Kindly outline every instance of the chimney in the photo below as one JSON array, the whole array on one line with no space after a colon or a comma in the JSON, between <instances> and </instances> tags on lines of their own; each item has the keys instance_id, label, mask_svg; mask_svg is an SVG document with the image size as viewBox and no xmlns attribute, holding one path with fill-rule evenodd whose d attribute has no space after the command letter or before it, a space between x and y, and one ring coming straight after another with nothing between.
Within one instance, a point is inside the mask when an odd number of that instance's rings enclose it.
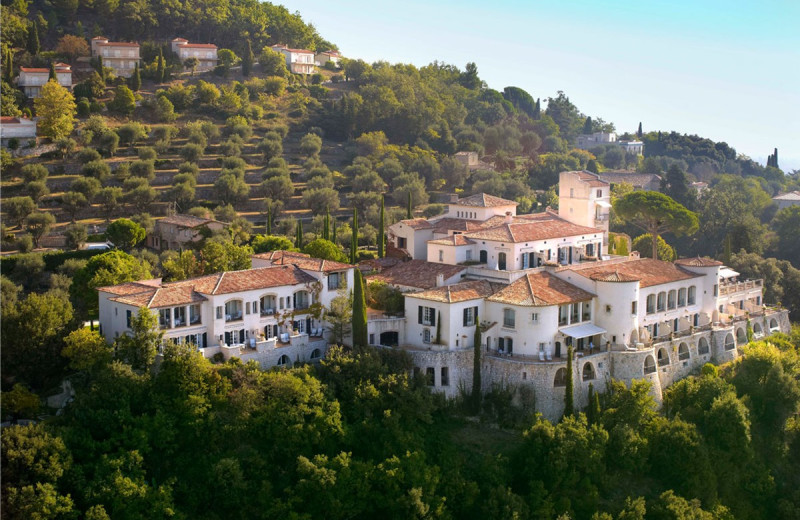
<instances>
[{"instance_id":1,"label":"chimney","mask_svg":"<svg viewBox=\"0 0 800 520\"><path fill-rule=\"evenodd\" d=\"M459 194L452 193L454 194L450 194L450 203L457 203L459 198L458 195Z\"/></svg>"},{"instance_id":2,"label":"chimney","mask_svg":"<svg viewBox=\"0 0 800 520\"><path fill-rule=\"evenodd\" d=\"M436 285L437 287L441 287L445 285L444 280L444 274L440 274L442 273L436 275Z\"/></svg>"},{"instance_id":3,"label":"chimney","mask_svg":"<svg viewBox=\"0 0 800 520\"><path fill-rule=\"evenodd\" d=\"M513 222L512 212L508 211L505 214L505 223L510 224Z\"/></svg>"}]
</instances>

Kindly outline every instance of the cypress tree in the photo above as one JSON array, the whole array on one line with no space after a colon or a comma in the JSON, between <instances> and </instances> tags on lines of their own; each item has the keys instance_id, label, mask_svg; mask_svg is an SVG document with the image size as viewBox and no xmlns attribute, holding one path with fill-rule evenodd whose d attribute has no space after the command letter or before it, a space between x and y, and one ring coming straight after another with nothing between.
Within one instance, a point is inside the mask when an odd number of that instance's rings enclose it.
<instances>
[{"instance_id":1,"label":"cypress tree","mask_svg":"<svg viewBox=\"0 0 800 520\"><path fill-rule=\"evenodd\" d=\"M385 256L384 243L385 239L384 235L385 217L384 201L384 197L382 195L381 201L379 221L378 240L378 258L382 258Z\"/></svg>"},{"instance_id":2,"label":"cypress tree","mask_svg":"<svg viewBox=\"0 0 800 520\"><path fill-rule=\"evenodd\" d=\"M592 120L590 116L588 116L585 121L584 123L583 130L582 134L591 134L593 130L593 125Z\"/></svg>"},{"instance_id":3,"label":"cypress tree","mask_svg":"<svg viewBox=\"0 0 800 520\"><path fill-rule=\"evenodd\" d=\"M11 83L13 78L13 52L9 47L6 52L4 63L5 65L4 71L5 77L6 82Z\"/></svg>"},{"instance_id":4,"label":"cypress tree","mask_svg":"<svg viewBox=\"0 0 800 520\"><path fill-rule=\"evenodd\" d=\"M97 71L100 76L103 80L105 83L106 79L102 55L98 55L96 63Z\"/></svg>"},{"instance_id":5,"label":"cypress tree","mask_svg":"<svg viewBox=\"0 0 800 520\"><path fill-rule=\"evenodd\" d=\"M360 269L355 269L354 297L353 302L352 327L353 343L353 348L363 347L367 346L367 317L365 296L364 283L363 277Z\"/></svg>"},{"instance_id":6,"label":"cypress tree","mask_svg":"<svg viewBox=\"0 0 800 520\"><path fill-rule=\"evenodd\" d=\"M295 245L298 249L302 249L303 247L303 230L302 221L298 220L297 224L296 233L296 238Z\"/></svg>"},{"instance_id":7,"label":"cypress tree","mask_svg":"<svg viewBox=\"0 0 800 520\"><path fill-rule=\"evenodd\" d=\"M135 65L133 74L131 78L130 85L131 90L138 91L141 87L141 79L138 61Z\"/></svg>"},{"instance_id":8,"label":"cypress tree","mask_svg":"<svg viewBox=\"0 0 800 520\"><path fill-rule=\"evenodd\" d=\"M251 72L254 59L253 53L250 40L248 38L246 41L246 47L242 61L242 72L243 76L249 76Z\"/></svg>"},{"instance_id":9,"label":"cypress tree","mask_svg":"<svg viewBox=\"0 0 800 520\"><path fill-rule=\"evenodd\" d=\"M642 124L643 123L639 122L637 133L637 137L640 138L643 136L642 125Z\"/></svg>"},{"instance_id":10,"label":"cypress tree","mask_svg":"<svg viewBox=\"0 0 800 520\"><path fill-rule=\"evenodd\" d=\"M332 222L331 238L331 242L337 245L337 236L336 225L336 221L335 216Z\"/></svg>"},{"instance_id":11,"label":"cypress tree","mask_svg":"<svg viewBox=\"0 0 800 520\"><path fill-rule=\"evenodd\" d=\"M476 414L480 411L482 378L481 371L481 363L482 341L480 324L477 313L475 318L476 324L476 329L474 335L473 360L473 377L472 394L473 410Z\"/></svg>"},{"instance_id":12,"label":"cypress tree","mask_svg":"<svg viewBox=\"0 0 800 520\"><path fill-rule=\"evenodd\" d=\"M773 167L778 168L779 168L778 157L778 149L776 148L774 148L773 159Z\"/></svg>"},{"instance_id":13,"label":"cypress tree","mask_svg":"<svg viewBox=\"0 0 800 520\"><path fill-rule=\"evenodd\" d=\"M588 390L588 397L587 418L588 424L591 425L596 422L596 417L594 413L593 403L594 399L594 393L593 384L590 382Z\"/></svg>"},{"instance_id":14,"label":"cypress tree","mask_svg":"<svg viewBox=\"0 0 800 520\"><path fill-rule=\"evenodd\" d=\"M27 49L31 55L36 56L40 51L40 44L38 32L38 25L35 20L28 32Z\"/></svg>"},{"instance_id":15,"label":"cypress tree","mask_svg":"<svg viewBox=\"0 0 800 520\"><path fill-rule=\"evenodd\" d=\"M411 191L408 192L407 205L407 219L412 219L413 217L412 200L412 196Z\"/></svg>"},{"instance_id":16,"label":"cypress tree","mask_svg":"<svg viewBox=\"0 0 800 520\"><path fill-rule=\"evenodd\" d=\"M540 98L537 98L534 111L534 119L538 121L541 117L541 113Z\"/></svg>"},{"instance_id":17,"label":"cypress tree","mask_svg":"<svg viewBox=\"0 0 800 520\"><path fill-rule=\"evenodd\" d=\"M629 252L628 247L628 243L627 239L623 236L617 236L617 243L615 249L617 255L622 256L628 256Z\"/></svg>"},{"instance_id":18,"label":"cypress tree","mask_svg":"<svg viewBox=\"0 0 800 520\"><path fill-rule=\"evenodd\" d=\"M351 239L350 256L350 263L355 265L357 257L356 255L358 246L358 220L357 211L354 206L353 213L353 222Z\"/></svg>"},{"instance_id":19,"label":"cypress tree","mask_svg":"<svg viewBox=\"0 0 800 520\"><path fill-rule=\"evenodd\" d=\"M51 62L50 65L49 76L48 81L53 80L54 80L58 81L54 62Z\"/></svg>"},{"instance_id":20,"label":"cypress tree","mask_svg":"<svg viewBox=\"0 0 800 520\"><path fill-rule=\"evenodd\" d=\"M323 224L322 237L325 240L330 240L329 227L329 210L330 209L326 208L326 214L324 218Z\"/></svg>"},{"instance_id":21,"label":"cypress tree","mask_svg":"<svg viewBox=\"0 0 800 520\"><path fill-rule=\"evenodd\" d=\"M572 360L573 354L573 349L571 345L567 349L566 383L565 398L564 417L570 416L574 414L574 409L573 366Z\"/></svg>"},{"instance_id":22,"label":"cypress tree","mask_svg":"<svg viewBox=\"0 0 800 520\"><path fill-rule=\"evenodd\" d=\"M272 228L272 223L271 206L267 208L266 227L266 235L270 236L272 233L271 234Z\"/></svg>"},{"instance_id":23,"label":"cypress tree","mask_svg":"<svg viewBox=\"0 0 800 520\"><path fill-rule=\"evenodd\" d=\"M435 344L440 345L441 343L441 312L439 311L437 316L436 333L435 340Z\"/></svg>"},{"instance_id":24,"label":"cypress tree","mask_svg":"<svg viewBox=\"0 0 800 520\"><path fill-rule=\"evenodd\" d=\"M157 78L159 83L163 83L165 79L165 66L163 54L163 51L161 47L159 47L159 52L157 70Z\"/></svg>"}]
</instances>

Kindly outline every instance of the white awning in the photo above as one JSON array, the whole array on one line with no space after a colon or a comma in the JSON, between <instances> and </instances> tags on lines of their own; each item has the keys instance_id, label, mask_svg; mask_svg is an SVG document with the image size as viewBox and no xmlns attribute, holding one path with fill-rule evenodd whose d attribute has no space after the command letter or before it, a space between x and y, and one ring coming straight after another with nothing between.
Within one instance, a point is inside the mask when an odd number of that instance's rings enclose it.
<instances>
[{"instance_id":1,"label":"white awning","mask_svg":"<svg viewBox=\"0 0 800 520\"><path fill-rule=\"evenodd\" d=\"M741 274L727 267L724 267L720 269L719 274L720 278L724 278L725 279L733 277L737 277Z\"/></svg>"},{"instance_id":2,"label":"white awning","mask_svg":"<svg viewBox=\"0 0 800 520\"><path fill-rule=\"evenodd\" d=\"M611 204L605 201L601 201L599 200L595 203L599 206L605 208L611 208L612 206Z\"/></svg>"},{"instance_id":3,"label":"white awning","mask_svg":"<svg viewBox=\"0 0 800 520\"><path fill-rule=\"evenodd\" d=\"M606 330L590 323L579 324L560 329L560 332L568 336L578 339L605 333Z\"/></svg>"}]
</instances>

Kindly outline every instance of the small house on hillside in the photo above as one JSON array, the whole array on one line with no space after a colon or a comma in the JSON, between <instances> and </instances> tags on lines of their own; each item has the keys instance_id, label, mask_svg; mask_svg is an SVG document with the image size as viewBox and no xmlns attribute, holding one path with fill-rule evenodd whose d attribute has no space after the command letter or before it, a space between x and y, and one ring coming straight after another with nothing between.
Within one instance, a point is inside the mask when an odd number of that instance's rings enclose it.
<instances>
[{"instance_id":1,"label":"small house on hillside","mask_svg":"<svg viewBox=\"0 0 800 520\"><path fill-rule=\"evenodd\" d=\"M139 47L139 43L119 42L110 42L106 37L98 36L91 39L91 47L92 57L102 56L104 66L112 68L117 76L126 77L131 77L136 65L140 61Z\"/></svg>"},{"instance_id":2,"label":"small house on hillside","mask_svg":"<svg viewBox=\"0 0 800 520\"><path fill-rule=\"evenodd\" d=\"M218 49L216 45L212 44L191 43L187 40L182 38L176 38L171 41L171 48L172 52L179 56L182 62L191 58L196 58L198 61L197 71L205 71L212 70L218 65Z\"/></svg>"},{"instance_id":3,"label":"small house on hillside","mask_svg":"<svg viewBox=\"0 0 800 520\"><path fill-rule=\"evenodd\" d=\"M37 124L34 120L18 117L11 117L3 116L0 120L0 145L6 148L13 139L21 146L26 144L31 141L37 142Z\"/></svg>"},{"instance_id":4,"label":"small house on hillside","mask_svg":"<svg viewBox=\"0 0 800 520\"><path fill-rule=\"evenodd\" d=\"M797 205L800 205L800 190L783 194L773 197L773 199L777 205L779 210L782 209Z\"/></svg>"},{"instance_id":5,"label":"small house on hillside","mask_svg":"<svg viewBox=\"0 0 800 520\"><path fill-rule=\"evenodd\" d=\"M338 68L342 57L339 51L333 50L328 50L315 54L315 64L318 66L325 66L326 63L330 62Z\"/></svg>"},{"instance_id":6,"label":"small house on hillside","mask_svg":"<svg viewBox=\"0 0 800 520\"><path fill-rule=\"evenodd\" d=\"M210 232L224 229L227 224L213 219L203 218L182 214L165 217L156 221L153 232L147 236L146 243L148 247L159 251L168 250L183 250L189 243L201 241L204 237L204 229Z\"/></svg>"},{"instance_id":7,"label":"small house on hillside","mask_svg":"<svg viewBox=\"0 0 800 520\"><path fill-rule=\"evenodd\" d=\"M50 68L38 68L20 67L20 72L17 81L17 85L22 89L28 98L35 98L40 96L41 91L41 87L49 81ZM72 74L71 65L64 63L55 63L54 66L58 83L62 86L72 90Z\"/></svg>"},{"instance_id":8,"label":"small house on hillside","mask_svg":"<svg viewBox=\"0 0 800 520\"><path fill-rule=\"evenodd\" d=\"M301 49L293 49L281 44L277 44L270 47L275 51L284 54L286 61L287 68L293 73L298 74L311 74L315 72L315 55L313 51Z\"/></svg>"}]
</instances>

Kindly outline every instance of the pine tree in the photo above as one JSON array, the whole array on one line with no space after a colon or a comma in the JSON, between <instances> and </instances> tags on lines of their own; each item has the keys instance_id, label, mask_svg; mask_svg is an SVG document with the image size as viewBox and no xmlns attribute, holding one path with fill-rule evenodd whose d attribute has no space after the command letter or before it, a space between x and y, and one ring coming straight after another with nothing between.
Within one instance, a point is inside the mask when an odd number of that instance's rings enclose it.
<instances>
[{"instance_id":1,"label":"pine tree","mask_svg":"<svg viewBox=\"0 0 800 520\"><path fill-rule=\"evenodd\" d=\"M482 343L480 323L477 314L475 315L476 329L474 335L473 360L473 375L472 396L473 410L476 414L480 411L482 378L481 371L481 361Z\"/></svg>"},{"instance_id":2,"label":"pine tree","mask_svg":"<svg viewBox=\"0 0 800 520\"><path fill-rule=\"evenodd\" d=\"M354 348L363 347L367 346L367 316L365 294L363 275L359 269L355 269L355 275L352 322L352 335L353 339L352 343Z\"/></svg>"},{"instance_id":3,"label":"pine tree","mask_svg":"<svg viewBox=\"0 0 800 520\"><path fill-rule=\"evenodd\" d=\"M272 223L271 206L267 208L266 227L266 235L269 236L272 234Z\"/></svg>"},{"instance_id":4,"label":"pine tree","mask_svg":"<svg viewBox=\"0 0 800 520\"><path fill-rule=\"evenodd\" d=\"M641 139L643 135L642 124L643 123L639 122L637 133L637 137Z\"/></svg>"},{"instance_id":5,"label":"pine tree","mask_svg":"<svg viewBox=\"0 0 800 520\"><path fill-rule=\"evenodd\" d=\"M157 68L157 78L159 83L163 83L165 79L165 66L163 54L163 51L161 47L159 47L159 52Z\"/></svg>"},{"instance_id":6,"label":"pine tree","mask_svg":"<svg viewBox=\"0 0 800 520\"><path fill-rule=\"evenodd\" d=\"M383 258L385 255L385 248L384 244L385 240L384 233L385 219L384 198L382 195L381 201L379 221L378 240L378 258Z\"/></svg>"},{"instance_id":7,"label":"pine tree","mask_svg":"<svg viewBox=\"0 0 800 520\"><path fill-rule=\"evenodd\" d=\"M353 220L351 240L350 255L350 264L356 264L357 257L358 241L358 217L356 207L353 210Z\"/></svg>"},{"instance_id":8,"label":"pine tree","mask_svg":"<svg viewBox=\"0 0 800 520\"><path fill-rule=\"evenodd\" d=\"M243 76L249 76L251 72L254 59L253 53L250 40L248 39L246 42L246 48L244 54L242 58L242 72Z\"/></svg>"},{"instance_id":9,"label":"pine tree","mask_svg":"<svg viewBox=\"0 0 800 520\"><path fill-rule=\"evenodd\" d=\"M408 192L407 207L407 219L412 219L413 217L412 196L411 191Z\"/></svg>"},{"instance_id":10,"label":"pine tree","mask_svg":"<svg viewBox=\"0 0 800 520\"><path fill-rule=\"evenodd\" d=\"M130 87L134 92L138 91L141 87L141 78L140 74L139 65L137 61L135 64L133 75L131 76Z\"/></svg>"},{"instance_id":11,"label":"pine tree","mask_svg":"<svg viewBox=\"0 0 800 520\"><path fill-rule=\"evenodd\" d=\"M35 20L28 32L27 50L32 56L36 56L40 51L40 44L38 32L38 25Z\"/></svg>"},{"instance_id":12,"label":"pine tree","mask_svg":"<svg viewBox=\"0 0 800 520\"><path fill-rule=\"evenodd\" d=\"M58 81L54 62L51 62L50 65L48 81L53 80Z\"/></svg>"},{"instance_id":13,"label":"pine tree","mask_svg":"<svg viewBox=\"0 0 800 520\"><path fill-rule=\"evenodd\" d=\"M573 349L571 345L567 349L566 383L565 396L564 417L570 416L574 414L574 409L573 366L572 360L573 354Z\"/></svg>"}]
</instances>

